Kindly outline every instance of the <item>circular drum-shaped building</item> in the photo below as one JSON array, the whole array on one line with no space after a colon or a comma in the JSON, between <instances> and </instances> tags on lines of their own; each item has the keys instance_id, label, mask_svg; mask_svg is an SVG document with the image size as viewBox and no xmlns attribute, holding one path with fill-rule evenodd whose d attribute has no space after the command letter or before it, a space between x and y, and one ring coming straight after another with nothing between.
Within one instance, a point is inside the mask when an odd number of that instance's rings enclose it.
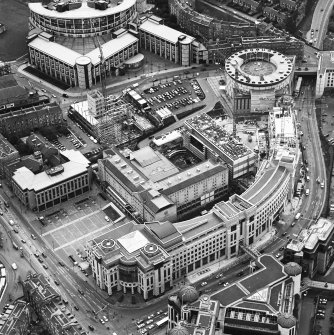
<instances>
[{"instance_id":1,"label":"circular drum-shaped building","mask_svg":"<svg viewBox=\"0 0 334 335\"><path fill-rule=\"evenodd\" d=\"M240 91L249 92L252 90L266 90L271 89L278 90L288 85L293 74L294 66L293 62L287 57L279 52L267 49L248 49L237 52L228 58L225 63L226 76L227 80L227 86L232 87L237 87Z\"/></svg>"},{"instance_id":2,"label":"circular drum-shaped building","mask_svg":"<svg viewBox=\"0 0 334 335\"><path fill-rule=\"evenodd\" d=\"M107 34L115 31L121 28L125 28L129 22L133 20L136 14L136 0L111 1L109 0L78 0L76 1L52 2L45 6L41 2L37 3L29 3L30 14L29 23L31 28L39 28L45 31L59 36L84 37Z\"/></svg>"},{"instance_id":3,"label":"circular drum-shaped building","mask_svg":"<svg viewBox=\"0 0 334 335\"><path fill-rule=\"evenodd\" d=\"M244 99L243 104L250 104L249 111L252 112L262 113L267 112L274 106L275 102L276 92L289 93L291 89L291 84L294 72L294 60L280 53L280 52L267 49L254 48L242 50L230 56L225 62L226 80L226 91L229 96L236 100ZM246 102L247 98L241 96L247 97L250 102Z\"/></svg>"}]
</instances>

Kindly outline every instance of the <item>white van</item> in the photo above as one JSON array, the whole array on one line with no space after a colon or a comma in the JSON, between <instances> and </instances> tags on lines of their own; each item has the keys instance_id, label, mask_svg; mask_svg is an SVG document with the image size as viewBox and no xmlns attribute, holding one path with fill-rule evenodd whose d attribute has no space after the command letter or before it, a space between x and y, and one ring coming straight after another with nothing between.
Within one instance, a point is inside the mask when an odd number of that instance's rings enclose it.
<instances>
[{"instance_id":1,"label":"white van","mask_svg":"<svg viewBox=\"0 0 334 335\"><path fill-rule=\"evenodd\" d=\"M298 220L301 216L301 214L302 213L298 212L295 217L295 220Z\"/></svg>"},{"instance_id":2,"label":"white van","mask_svg":"<svg viewBox=\"0 0 334 335\"><path fill-rule=\"evenodd\" d=\"M12 227L14 225L14 221L11 219L10 218L9 223Z\"/></svg>"},{"instance_id":3,"label":"white van","mask_svg":"<svg viewBox=\"0 0 334 335\"><path fill-rule=\"evenodd\" d=\"M17 270L18 267L17 267L16 263L14 263L10 266L12 266L13 270Z\"/></svg>"},{"instance_id":4,"label":"white van","mask_svg":"<svg viewBox=\"0 0 334 335\"><path fill-rule=\"evenodd\" d=\"M309 189L306 189L305 191L305 195L308 196L309 194Z\"/></svg>"},{"instance_id":5,"label":"white van","mask_svg":"<svg viewBox=\"0 0 334 335\"><path fill-rule=\"evenodd\" d=\"M110 222L110 220L108 216L105 216L105 220L108 222Z\"/></svg>"}]
</instances>

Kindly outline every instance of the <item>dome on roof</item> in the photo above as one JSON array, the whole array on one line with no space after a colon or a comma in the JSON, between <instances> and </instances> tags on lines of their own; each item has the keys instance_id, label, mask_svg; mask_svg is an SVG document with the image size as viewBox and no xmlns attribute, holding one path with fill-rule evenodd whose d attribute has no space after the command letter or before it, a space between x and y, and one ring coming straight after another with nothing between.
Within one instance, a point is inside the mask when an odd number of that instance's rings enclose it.
<instances>
[{"instance_id":1,"label":"dome on roof","mask_svg":"<svg viewBox=\"0 0 334 335\"><path fill-rule=\"evenodd\" d=\"M290 276L296 276L302 273L302 267L298 264L294 262L290 262L284 265L284 271Z\"/></svg>"},{"instance_id":2,"label":"dome on roof","mask_svg":"<svg viewBox=\"0 0 334 335\"><path fill-rule=\"evenodd\" d=\"M278 325L279 325L283 328L284 328L288 329L293 327L296 325L296 321L295 317L290 314L286 313L278 315L277 320Z\"/></svg>"},{"instance_id":3,"label":"dome on roof","mask_svg":"<svg viewBox=\"0 0 334 335\"><path fill-rule=\"evenodd\" d=\"M189 333L187 329L188 328L183 327L180 323L175 326L177 327L175 327L170 330L169 329L168 335L189 335Z\"/></svg>"},{"instance_id":4,"label":"dome on roof","mask_svg":"<svg viewBox=\"0 0 334 335\"><path fill-rule=\"evenodd\" d=\"M199 292L192 286L182 286L178 293L178 296L181 302L186 303L191 303L195 301L199 298Z\"/></svg>"}]
</instances>

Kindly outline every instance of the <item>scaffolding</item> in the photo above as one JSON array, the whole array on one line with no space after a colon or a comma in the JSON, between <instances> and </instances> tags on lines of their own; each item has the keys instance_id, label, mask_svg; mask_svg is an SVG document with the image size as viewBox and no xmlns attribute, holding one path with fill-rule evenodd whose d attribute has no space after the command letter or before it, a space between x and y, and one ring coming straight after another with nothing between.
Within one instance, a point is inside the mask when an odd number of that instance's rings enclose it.
<instances>
[{"instance_id":1,"label":"scaffolding","mask_svg":"<svg viewBox=\"0 0 334 335\"><path fill-rule=\"evenodd\" d=\"M106 144L110 145L112 144L117 145L123 142L123 126L126 121L132 118L132 112L133 108L130 103L126 103L122 98L114 99L110 97L106 99L105 112L101 115L96 118L97 122L96 126L96 133L98 138L102 144Z\"/></svg>"}]
</instances>

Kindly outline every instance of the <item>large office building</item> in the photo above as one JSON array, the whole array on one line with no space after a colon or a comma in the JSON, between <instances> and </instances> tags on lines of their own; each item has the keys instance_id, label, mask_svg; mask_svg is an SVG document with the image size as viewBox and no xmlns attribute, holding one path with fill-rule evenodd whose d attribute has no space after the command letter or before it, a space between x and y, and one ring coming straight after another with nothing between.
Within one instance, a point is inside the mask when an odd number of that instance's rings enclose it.
<instances>
[{"instance_id":1,"label":"large office building","mask_svg":"<svg viewBox=\"0 0 334 335\"><path fill-rule=\"evenodd\" d=\"M80 88L89 89L93 85L100 81L102 75L104 76L117 75L120 68L126 60L130 59L138 53L138 39L124 29L114 33L114 38L105 43L99 48L90 48L91 50L84 54L74 48L70 48L54 41L52 35L41 33L30 42L28 46L29 50L29 60L31 65L50 76L70 86L79 86ZM104 57L104 65L102 70L101 59L101 49Z\"/></svg>"},{"instance_id":2,"label":"large office building","mask_svg":"<svg viewBox=\"0 0 334 335\"><path fill-rule=\"evenodd\" d=\"M253 184L244 194L231 196L228 201L217 203L209 213L184 221L174 222L158 220L141 224L130 222L115 228L111 231L88 242L87 246L88 260L91 266L96 284L111 295L120 290L141 293L145 300L164 293L173 286L175 281L183 278L197 270L220 260L227 260L238 256L242 248L253 248L254 243L258 242L268 233L272 232L272 223L285 208L291 195L290 180L290 175L287 169L283 166L268 164ZM110 157L115 163L104 159L103 165L120 164L122 173L114 168L110 168L109 183L115 182L111 179L114 174L121 180L121 173L126 176L132 174L134 180L144 180L137 169L128 166L129 162L114 154ZM154 204L165 203L167 208L162 211L175 210L172 203L158 194ZM135 193L139 191L132 186L127 178L127 184L121 187L126 190L116 189L123 197L125 191ZM167 172L161 170L159 174ZM118 186L114 183L113 187Z\"/></svg>"},{"instance_id":3,"label":"large office building","mask_svg":"<svg viewBox=\"0 0 334 335\"><path fill-rule=\"evenodd\" d=\"M11 181L11 185L13 192L21 202L25 206L32 210L38 211L42 211L64 202L71 198L84 194L90 190L91 178L91 172L90 163L81 152L73 150L67 150L58 154L55 160L58 164L44 171L35 173L25 166L22 166L12 172Z\"/></svg>"},{"instance_id":4,"label":"large office building","mask_svg":"<svg viewBox=\"0 0 334 335\"><path fill-rule=\"evenodd\" d=\"M72 1L58 2L48 1L48 4L34 3L29 4L30 13L29 24L31 30L29 34L28 54L30 64L39 70L69 86L78 86L85 89L90 87L100 81L102 76L117 75L125 62L138 54L138 39L125 30L130 22L134 20L137 14L135 0L126 0L121 2L76 0ZM103 70L101 60L104 60Z\"/></svg>"},{"instance_id":5,"label":"large office building","mask_svg":"<svg viewBox=\"0 0 334 335\"><path fill-rule=\"evenodd\" d=\"M296 296L300 295L302 267L293 262L283 265L271 255L263 255L256 260L256 270L248 274L243 278L211 295L205 294L199 296L199 292L192 286L184 286L177 292L170 295L168 301L168 335L195 335L199 334L213 335L218 333L236 335L249 335L254 334L273 335L297 335L297 321L293 314Z\"/></svg>"},{"instance_id":6,"label":"large office building","mask_svg":"<svg viewBox=\"0 0 334 335\"><path fill-rule=\"evenodd\" d=\"M234 179L241 177L254 171L254 165L256 157L255 153L243 144L233 138L231 133L228 132L216 123L216 121L207 114L203 113L185 121L184 125L185 129L184 135L184 146L192 152L202 160L211 159L219 159L228 165L229 173L229 178Z\"/></svg>"},{"instance_id":7,"label":"large office building","mask_svg":"<svg viewBox=\"0 0 334 335\"><path fill-rule=\"evenodd\" d=\"M15 111L9 111L5 113L0 115L0 133L6 137L20 137L29 134L36 129L46 127L54 127L63 125L64 121L62 111L59 105L55 102L51 102L46 104L30 107Z\"/></svg>"},{"instance_id":8,"label":"large office building","mask_svg":"<svg viewBox=\"0 0 334 335\"><path fill-rule=\"evenodd\" d=\"M291 93L291 87L294 71L294 57L290 58L276 51L265 49L254 48L256 49L248 49L239 51L228 58L225 63L226 79L226 92L234 100L234 113L238 116L256 116L266 114L275 106L276 96L279 92L289 94Z\"/></svg>"},{"instance_id":9,"label":"large office building","mask_svg":"<svg viewBox=\"0 0 334 335\"><path fill-rule=\"evenodd\" d=\"M210 203L219 201L227 194L228 182L228 170L224 164L208 160L182 171L178 168L160 152L154 150L149 146L136 151L124 153L116 149L105 151L106 158L99 161L99 172L100 180L104 182L126 202L134 208L142 217L144 221L162 220L169 220L174 221Z\"/></svg>"},{"instance_id":10,"label":"large office building","mask_svg":"<svg viewBox=\"0 0 334 335\"><path fill-rule=\"evenodd\" d=\"M152 15L139 25L138 29L139 31L139 35L140 47L145 49L175 63L185 66L189 66L193 63L208 63L208 53L206 48L193 37L171 28L163 24L163 19Z\"/></svg>"}]
</instances>

